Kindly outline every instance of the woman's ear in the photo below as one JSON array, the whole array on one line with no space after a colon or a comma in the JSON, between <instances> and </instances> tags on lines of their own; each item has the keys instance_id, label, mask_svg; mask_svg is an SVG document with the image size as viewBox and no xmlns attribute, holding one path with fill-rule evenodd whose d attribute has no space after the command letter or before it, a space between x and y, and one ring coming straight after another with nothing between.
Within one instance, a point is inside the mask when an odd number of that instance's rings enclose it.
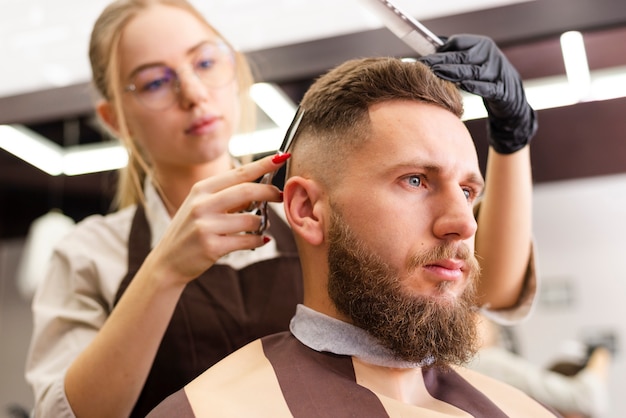
<instances>
[{"instance_id":1,"label":"woman's ear","mask_svg":"<svg viewBox=\"0 0 626 418\"><path fill-rule=\"evenodd\" d=\"M283 192L285 213L293 231L304 240L312 245L321 245L324 241L324 212L325 204L323 198L323 191L320 185L313 180L304 178L299 176L295 176L288 179L285 185Z\"/></svg>"},{"instance_id":2,"label":"woman's ear","mask_svg":"<svg viewBox=\"0 0 626 418\"><path fill-rule=\"evenodd\" d=\"M105 100L102 100L96 104L96 112L100 118L105 124L107 128L113 132L117 136L119 133L119 126L116 113L114 108L110 102Z\"/></svg>"}]
</instances>

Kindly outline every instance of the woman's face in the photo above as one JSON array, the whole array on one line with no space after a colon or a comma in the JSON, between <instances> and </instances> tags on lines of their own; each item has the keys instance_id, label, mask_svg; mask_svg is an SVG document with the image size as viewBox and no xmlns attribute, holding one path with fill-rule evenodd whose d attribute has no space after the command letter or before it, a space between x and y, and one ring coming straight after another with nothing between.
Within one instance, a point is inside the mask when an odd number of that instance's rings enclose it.
<instances>
[{"instance_id":1,"label":"woman's face","mask_svg":"<svg viewBox=\"0 0 626 418\"><path fill-rule=\"evenodd\" d=\"M130 21L123 32L120 43L120 68L121 84L123 88L133 83L138 84L136 75L146 68L167 67L174 70L179 80L179 92L169 107L158 110L149 107L139 96L139 91L121 91L123 108L131 136L148 155L155 169L163 173L170 173L228 158L228 143L239 122L238 88L235 75L217 87L210 87L195 75L194 68L202 68L203 44L218 40L216 34L194 16L184 10L169 6L157 5L147 9ZM146 83L135 87L146 92ZM158 85L159 78L155 78L156 82L152 86Z\"/></svg>"}]
</instances>

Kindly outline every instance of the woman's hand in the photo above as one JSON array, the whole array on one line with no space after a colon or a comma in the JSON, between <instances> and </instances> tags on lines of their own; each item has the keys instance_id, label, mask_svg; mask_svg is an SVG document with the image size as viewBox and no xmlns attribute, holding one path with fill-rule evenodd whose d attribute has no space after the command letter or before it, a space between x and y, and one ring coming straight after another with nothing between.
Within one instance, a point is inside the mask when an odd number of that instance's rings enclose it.
<instances>
[{"instance_id":1,"label":"woman's hand","mask_svg":"<svg viewBox=\"0 0 626 418\"><path fill-rule=\"evenodd\" d=\"M221 257L233 251L259 247L268 242L269 237L252 233L259 229L261 216L245 211L252 202L264 201L277 202L282 201L282 192L275 186L260 184L255 181L266 173L279 169L291 154L276 154L236 168L222 174L210 177L195 184L172 220L162 239L149 256L146 261L159 276L172 279L174 283L185 284L198 276L213 265Z\"/></svg>"},{"instance_id":2,"label":"woman's hand","mask_svg":"<svg viewBox=\"0 0 626 418\"><path fill-rule=\"evenodd\" d=\"M484 36L462 34L451 36L436 53L419 58L420 61L430 66L434 73L444 79L458 83L461 88L468 92L481 96L488 112L489 143L499 154L512 154L527 145L537 131L537 120L535 112L527 102L521 78L518 73L492 39Z\"/></svg>"}]
</instances>

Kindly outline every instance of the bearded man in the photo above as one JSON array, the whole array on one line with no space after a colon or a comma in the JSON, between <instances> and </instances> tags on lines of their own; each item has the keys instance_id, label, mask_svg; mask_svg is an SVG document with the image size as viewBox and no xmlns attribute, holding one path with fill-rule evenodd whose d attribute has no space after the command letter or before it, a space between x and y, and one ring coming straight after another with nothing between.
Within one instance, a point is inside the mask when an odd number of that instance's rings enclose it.
<instances>
[{"instance_id":1,"label":"bearded man","mask_svg":"<svg viewBox=\"0 0 626 418\"><path fill-rule=\"evenodd\" d=\"M252 342L213 367L157 407L149 417L175 416L362 417L402 416L547 417L556 415L518 390L463 367L477 349L474 288L479 272L473 248L477 225L472 209L484 186L472 137L461 120L462 100L455 84L437 77L427 65L390 58L369 58L347 61L313 83L300 104L301 119L292 147L284 193L285 213L296 239L304 280L304 303L299 305L288 332L276 334Z\"/></svg>"}]
</instances>

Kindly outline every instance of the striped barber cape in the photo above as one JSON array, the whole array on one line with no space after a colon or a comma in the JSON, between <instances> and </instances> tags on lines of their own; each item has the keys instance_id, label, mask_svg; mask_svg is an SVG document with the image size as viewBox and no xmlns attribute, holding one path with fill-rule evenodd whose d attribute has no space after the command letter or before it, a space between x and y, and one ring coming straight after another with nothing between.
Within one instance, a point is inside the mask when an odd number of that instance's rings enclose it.
<instances>
[{"instance_id":1,"label":"striped barber cape","mask_svg":"<svg viewBox=\"0 0 626 418\"><path fill-rule=\"evenodd\" d=\"M148 418L175 417L291 417L304 418L333 417L483 417L488 418L511 417L537 418L559 416L513 387L462 367L451 367L446 370L427 368L398 369L370 364L351 356L316 351L303 344L289 332L282 332L252 342L212 367L181 390L170 396L149 414Z\"/></svg>"}]
</instances>

